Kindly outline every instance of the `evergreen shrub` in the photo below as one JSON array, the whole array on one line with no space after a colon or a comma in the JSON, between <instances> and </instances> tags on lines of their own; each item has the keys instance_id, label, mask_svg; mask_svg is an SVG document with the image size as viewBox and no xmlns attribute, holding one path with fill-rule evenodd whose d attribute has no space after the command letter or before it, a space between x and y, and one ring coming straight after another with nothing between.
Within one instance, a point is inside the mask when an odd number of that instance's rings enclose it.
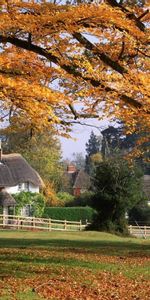
<instances>
[{"instance_id":1,"label":"evergreen shrub","mask_svg":"<svg viewBox=\"0 0 150 300\"><path fill-rule=\"evenodd\" d=\"M87 219L89 223L90 221L91 223L95 210L89 207L45 207L44 214L43 212L43 217L48 218L60 220L75 221L80 221L80 220L84 223L85 223Z\"/></svg>"}]
</instances>

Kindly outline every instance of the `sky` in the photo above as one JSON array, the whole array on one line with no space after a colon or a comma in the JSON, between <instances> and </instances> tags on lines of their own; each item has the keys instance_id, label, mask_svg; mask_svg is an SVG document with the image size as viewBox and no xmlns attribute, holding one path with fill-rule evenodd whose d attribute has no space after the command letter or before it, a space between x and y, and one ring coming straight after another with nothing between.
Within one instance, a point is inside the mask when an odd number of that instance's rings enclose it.
<instances>
[{"instance_id":1,"label":"sky","mask_svg":"<svg viewBox=\"0 0 150 300\"><path fill-rule=\"evenodd\" d=\"M101 131L108 127L109 123L108 120L101 120L103 121L93 120L89 119L88 121L84 121L85 123L90 124L91 124L98 127L99 128L95 128L91 126L79 125L75 125L73 128L72 135L71 133L72 139L62 138L63 137L60 138L62 150L62 154L64 159L68 158L71 159L73 153L82 152L84 156L85 152L85 146L86 142L88 142L90 135L91 131L93 130L94 133L98 136L102 135L101 134Z\"/></svg>"}]
</instances>

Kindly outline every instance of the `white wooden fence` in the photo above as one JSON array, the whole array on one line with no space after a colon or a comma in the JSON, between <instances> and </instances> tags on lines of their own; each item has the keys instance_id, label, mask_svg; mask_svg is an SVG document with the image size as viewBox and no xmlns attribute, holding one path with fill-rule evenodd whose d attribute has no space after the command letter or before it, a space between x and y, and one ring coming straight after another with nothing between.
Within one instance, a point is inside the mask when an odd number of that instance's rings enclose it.
<instances>
[{"instance_id":1,"label":"white wooden fence","mask_svg":"<svg viewBox=\"0 0 150 300\"><path fill-rule=\"evenodd\" d=\"M129 225L129 233L134 236L141 238L141 237L146 239L149 238L150 238L150 226L139 226L141 225L137 226Z\"/></svg>"},{"instance_id":2,"label":"white wooden fence","mask_svg":"<svg viewBox=\"0 0 150 300\"><path fill-rule=\"evenodd\" d=\"M42 230L46 230L50 231L54 230L65 231L81 231L85 229L85 227L89 224L86 220L86 224L82 224L82 222L69 221L65 220L58 220L43 218L27 217L12 215L0 215L0 228L5 229L24 229L37 230L35 229Z\"/></svg>"},{"instance_id":3,"label":"white wooden fence","mask_svg":"<svg viewBox=\"0 0 150 300\"><path fill-rule=\"evenodd\" d=\"M87 222L83 225L81 221L79 222L63 220L59 220L43 218L27 217L12 215L0 215L0 229L22 229L35 230L60 231L81 231L85 229L87 225L91 224ZM134 236L144 238L150 238L150 226L137 226L129 225L129 233Z\"/></svg>"}]
</instances>

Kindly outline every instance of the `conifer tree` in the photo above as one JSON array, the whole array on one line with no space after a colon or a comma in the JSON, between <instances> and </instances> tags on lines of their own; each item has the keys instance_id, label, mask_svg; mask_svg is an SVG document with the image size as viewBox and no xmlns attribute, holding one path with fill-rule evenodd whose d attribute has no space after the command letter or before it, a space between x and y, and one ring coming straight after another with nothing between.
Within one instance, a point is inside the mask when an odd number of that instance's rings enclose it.
<instances>
[{"instance_id":1,"label":"conifer tree","mask_svg":"<svg viewBox=\"0 0 150 300\"><path fill-rule=\"evenodd\" d=\"M93 131L91 131L90 137L87 143L86 144L86 154L87 152L86 156L85 167L86 172L90 174L91 172L92 164L91 159L92 155L96 154L100 152L100 141L96 135L95 135Z\"/></svg>"}]
</instances>

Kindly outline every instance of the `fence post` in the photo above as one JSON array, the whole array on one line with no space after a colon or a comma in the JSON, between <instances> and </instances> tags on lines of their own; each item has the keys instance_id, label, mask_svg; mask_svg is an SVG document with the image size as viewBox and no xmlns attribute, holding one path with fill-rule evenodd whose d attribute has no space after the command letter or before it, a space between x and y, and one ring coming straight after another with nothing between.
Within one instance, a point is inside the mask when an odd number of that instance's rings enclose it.
<instances>
[{"instance_id":1,"label":"fence post","mask_svg":"<svg viewBox=\"0 0 150 300\"><path fill-rule=\"evenodd\" d=\"M17 218L17 228L19 231L19 215Z\"/></svg>"},{"instance_id":2,"label":"fence post","mask_svg":"<svg viewBox=\"0 0 150 300\"><path fill-rule=\"evenodd\" d=\"M3 228L5 225L5 215L3 213Z\"/></svg>"},{"instance_id":3,"label":"fence post","mask_svg":"<svg viewBox=\"0 0 150 300\"><path fill-rule=\"evenodd\" d=\"M79 229L81 232L82 228L82 221L80 219L80 225Z\"/></svg>"},{"instance_id":4,"label":"fence post","mask_svg":"<svg viewBox=\"0 0 150 300\"><path fill-rule=\"evenodd\" d=\"M32 225L34 229L35 227L35 217L33 217L32 220Z\"/></svg>"},{"instance_id":5,"label":"fence post","mask_svg":"<svg viewBox=\"0 0 150 300\"><path fill-rule=\"evenodd\" d=\"M129 226L129 231L132 236L133 231L132 230L132 225Z\"/></svg>"},{"instance_id":6,"label":"fence post","mask_svg":"<svg viewBox=\"0 0 150 300\"><path fill-rule=\"evenodd\" d=\"M67 221L65 219L64 224L64 229L67 230Z\"/></svg>"},{"instance_id":7,"label":"fence post","mask_svg":"<svg viewBox=\"0 0 150 300\"><path fill-rule=\"evenodd\" d=\"M49 221L48 226L49 231L51 231L51 219L49 217Z\"/></svg>"},{"instance_id":8,"label":"fence post","mask_svg":"<svg viewBox=\"0 0 150 300\"><path fill-rule=\"evenodd\" d=\"M147 229L145 225L144 228L144 234L146 240L147 233Z\"/></svg>"}]
</instances>

